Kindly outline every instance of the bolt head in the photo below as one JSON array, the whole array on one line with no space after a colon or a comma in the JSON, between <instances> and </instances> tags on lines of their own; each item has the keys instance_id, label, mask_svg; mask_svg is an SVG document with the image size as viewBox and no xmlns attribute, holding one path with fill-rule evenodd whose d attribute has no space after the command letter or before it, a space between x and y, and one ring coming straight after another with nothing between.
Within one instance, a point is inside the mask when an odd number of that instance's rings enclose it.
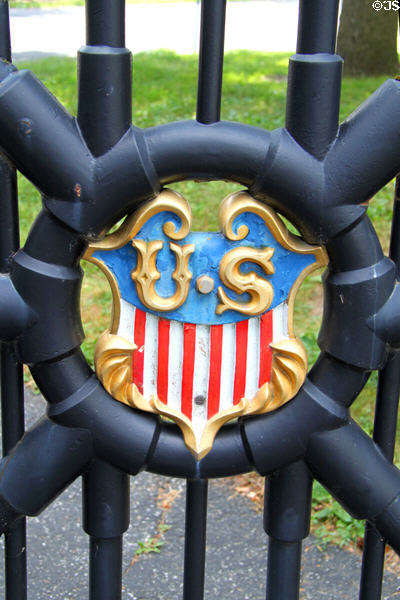
<instances>
[{"instance_id":1,"label":"bolt head","mask_svg":"<svg viewBox=\"0 0 400 600\"><path fill-rule=\"evenodd\" d=\"M207 294L211 292L214 288L214 279L207 275L203 275L199 277L198 277L196 281L196 287L199 292L203 294Z\"/></svg>"}]
</instances>

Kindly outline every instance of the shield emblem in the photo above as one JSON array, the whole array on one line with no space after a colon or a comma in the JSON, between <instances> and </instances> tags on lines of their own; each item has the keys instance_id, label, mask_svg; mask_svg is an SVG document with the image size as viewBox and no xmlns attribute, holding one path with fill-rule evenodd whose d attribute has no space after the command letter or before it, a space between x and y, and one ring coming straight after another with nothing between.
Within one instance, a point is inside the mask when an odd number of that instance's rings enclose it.
<instances>
[{"instance_id":1,"label":"shield emblem","mask_svg":"<svg viewBox=\"0 0 400 600\"><path fill-rule=\"evenodd\" d=\"M96 371L105 388L117 400L139 409L157 413L174 420L181 428L185 443L199 460L211 449L217 431L228 420L248 414L258 414L274 410L293 398L304 381L307 370L307 360L304 348L293 332L293 301L300 283L309 272L327 263L326 250L305 243L302 239L290 233L280 217L269 207L255 200L246 192L233 193L222 201L219 212L220 233L190 232L191 214L189 205L182 196L170 190L164 190L158 197L127 218L120 229L88 248L85 258L99 266L107 276L113 292L113 315L111 327L98 341L95 352Z\"/></svg>"}]
</instances>

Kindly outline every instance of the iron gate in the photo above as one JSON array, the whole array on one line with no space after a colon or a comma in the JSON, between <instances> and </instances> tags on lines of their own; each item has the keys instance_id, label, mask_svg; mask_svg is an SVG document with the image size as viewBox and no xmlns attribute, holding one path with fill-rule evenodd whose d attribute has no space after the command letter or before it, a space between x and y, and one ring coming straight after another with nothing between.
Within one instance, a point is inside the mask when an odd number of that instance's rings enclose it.
<instances>
[{"instance_id":1,"label":"iron gate","mask_svg":"<svg viewBox=\"0 0 400 600\"><path fill-rule=\"evenodd\" d=\"M256 470L267 478L264 525L269 537L267 599L298 599L302 540L309 534L312 479L317 478L354 517L367 520L360 599L380 599L385 540L398 552L400 548L400 474L393 464L400 366L397 350L400 344L398 268L399 264L399 195L396 187L390 256L386 259L366 212L366 201L399 172L400 140L400 82L388 80L339 128L338 123L342 60L335 53L339 0L300 0L297 54L290 59L285 129L269 132L242 124L220 121L225 9L225 0L203 0L197 111L196 120L167 124L143 130L131 125L131 55L124 45L124 0L86 0L87 44L79 52L79 101L76 121L31 73L17 70L11 63L7 2L0 2L0 143L4 154L1 160L0 310L3 440L0 486L0 524L6 538L6 599L26 599L25 515L36 515L78 476L83 474L83 526L90 538L90 599L107 600L121 598L122 537L128 526L128 477L142 469L187 479L184 599L203 599L208 479ZM152 201L166 184L183 179L222 179L240 183L251 192L250 212L277 210L297 227L307 244L323 244L330 261L325 277L324 317L319 339L321 354L295 398L277 410L238 419L223 427L202 459L188 450L179 427L153 413L136 410L112 399L87 364L79 347L83 338L79 308L81 274L79 263L89 243L94 247L119 219ZM23 249L19 249L15 166L42 192L43 206ZM380 370L373 441L351 420L348 410L373 370ZM24 435L22 364L26 363L48 403L47 415ZM140 279L139 266L131 278ZM231 239L241 239L238 228ZM259 264L266 271L266 257ZM210 286L204 278L198 285Z\"/></svg>"}]
</instances>

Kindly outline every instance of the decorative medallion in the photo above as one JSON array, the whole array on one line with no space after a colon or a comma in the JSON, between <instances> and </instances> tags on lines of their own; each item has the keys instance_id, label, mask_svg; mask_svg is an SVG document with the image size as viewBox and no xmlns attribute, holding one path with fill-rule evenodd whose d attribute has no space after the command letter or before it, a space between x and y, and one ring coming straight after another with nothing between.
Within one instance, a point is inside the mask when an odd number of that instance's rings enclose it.
<instances>
[{"instance_id":1,"label":"decorative medallion","mask_svg":"<svg viewBox=\"0 0 400 600\"><path fill-rule=\"evenodd\" d=\"M154 412L174 420L181 428L186 445L199 460L211 449L216 433L226 421L244 415L264 413L278 408L295 396L304 381L308 369L305 349L293 333L293 303L298 287L308 273L328 262L324 248L307 245L301 238L290 233L280 217L269 207L255 200L246 192L239 192L225 198L219 209L220 233L190 232L191 214L189 205L180 194L167 189L128 218L118 230L88 248L85 258L100 267L107 277L113 292L113 313L111 329L99 338L95 352L96 372L107 391L117 400L141 410Z\"/></svg>"}]
</instances>

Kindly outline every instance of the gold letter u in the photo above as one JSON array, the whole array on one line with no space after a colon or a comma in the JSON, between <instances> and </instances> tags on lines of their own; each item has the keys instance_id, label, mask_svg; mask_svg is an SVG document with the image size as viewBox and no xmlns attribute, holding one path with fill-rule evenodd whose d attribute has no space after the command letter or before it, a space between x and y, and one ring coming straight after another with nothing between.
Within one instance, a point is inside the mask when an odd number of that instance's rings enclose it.
<instances>
[{"instance_id":1,"label":"gold letter u","mask_svg":"<svg viewBox=\"0 0 400 600\"><path fill-rule=\"evenodd\" d=\"M188 244L181 247L177 244L170 242L169 247L174 252L176 259L176 267L172 277L176 284L176 291L171 297L162 297L158 295L155 289L155 283L161 276L156 266L156 260L158 252L163 248L163 242L159 240L147 242L142 240L133 240L132 245L137 251L137 265L131 274L132 280L135 282L138 295L142 303L151 310L158 311L171 311L180 307L186 300L192 275L188 268L188 263L190 256L195 250L194 244Z\"/></svg>"}]
</instances>

